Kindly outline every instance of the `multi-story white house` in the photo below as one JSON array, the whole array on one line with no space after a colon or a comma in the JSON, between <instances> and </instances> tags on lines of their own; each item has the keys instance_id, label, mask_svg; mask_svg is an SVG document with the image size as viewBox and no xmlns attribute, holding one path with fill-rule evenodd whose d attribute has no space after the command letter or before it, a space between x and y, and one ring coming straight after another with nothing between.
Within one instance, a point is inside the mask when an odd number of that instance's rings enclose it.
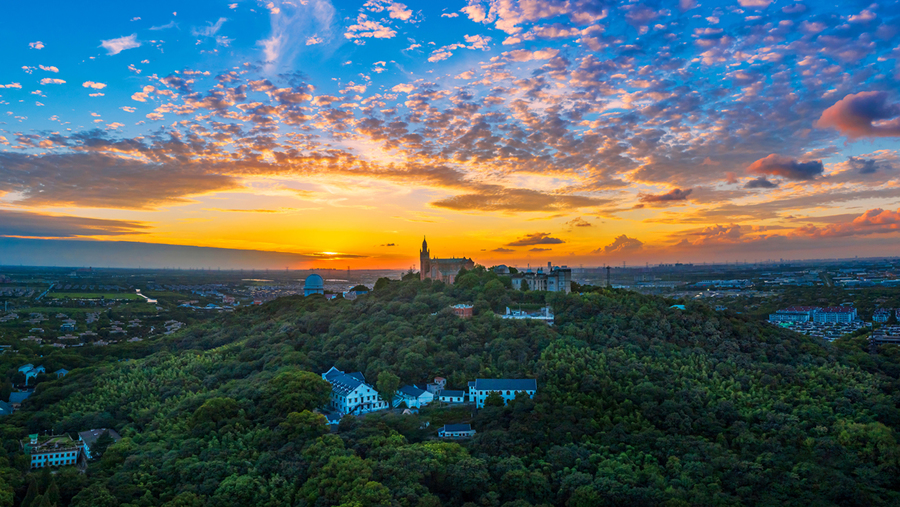
<instances>
[{"instance_id":1,"label":"multi-story white house","mask_svg":"<svg viewBox=\"0 0 900 507\"><path fill-rule=\"evenodd\" d=\"M331 384L332 388L331 399L328 408L343 415L351 414L357 415L388 408L387 402L383 401L375 389L370 385L366 383L362 372L357 372L348 374L333 367L328 372L321 374L323 378Z\"/></svg>"},{"instance_id":2,"label":"multi-story white house","mask_svg":"<svg viewBox=\"0 0 900 507\"><path fill-rule=\"evenodd\" d=\"M73 441L68 435L41 437L37 434L31 434L27 441L22 441L22 446L25 453L29 458L31 469L71 465L75 465L82 451L82 442Z\"/></svg>"},{"instance_id":3,"label":"multi-story white house","mask_svg":"<svg viewBox=\"0 0 900 507\"><path fill-rule=\"evenodd\" d=\"M408 385L400 388L397 392L393 403L395 407L404 402L408 408L418 408L426 405L430 403L434 400L434 393L419 388L415 386Z\"/></svg>"},{"instance_id":4,"label":"multi-story white house","mask_svg":"<svg viewBox=\"0 0 900 507\"><path fill-rule=\"evenodd\" d=\"M848 306L839 306L835 307L828 307L822 308L812 316L815 323L847 323L855 321L857 317L857 311L855 308Z\"/></svg>"},{"instance_id":5,"label":"multi-story white house","mask_svg":"<svg viewBox=\"0 0 900 507\"><path fill-rule=\"evenodd\" d=\"M518 392L524 392L532 399L537 389L537 383L535 379L476 379L474 384L470 383L470 401L475 400L476 404L476 408L482 408L487 397L493 392L498 393L506 404L511 400L513 400Z\"/></svg>"}]
</instances>

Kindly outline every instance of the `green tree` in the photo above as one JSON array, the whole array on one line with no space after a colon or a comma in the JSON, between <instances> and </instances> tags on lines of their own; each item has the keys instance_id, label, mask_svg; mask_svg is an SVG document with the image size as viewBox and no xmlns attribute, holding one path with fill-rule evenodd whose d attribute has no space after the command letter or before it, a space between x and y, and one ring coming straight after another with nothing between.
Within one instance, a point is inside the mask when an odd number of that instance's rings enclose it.
<instances>
[{"instance_id":1,"label":"green tree","mask_svg":"<svg viewBox=\"0 0 900 507\"><path fill-rule=\"evenodd\" d=\"M389 406L393 406L393 401L396 392L400 385L400 378L396 375L386 370L379 372L376 383L376 389Z\"/></svg>"},{"instance_id":2,"label":"green tree","mask_svg":"<svg viewBox=\"0 0 900 507\"><path fill-rule=\"evenodd\" d=\"M27 479L28 483L26 494L22 502L21 507L37 507L35 501L39 496L38 486L37 482L32 474L29 474Z\"/></svg>"},{"instance_id":3,"label":"green tree","mask_svg":"<svg viewBox=\"0 0 900 507\"><path fill-rule=\"evenodd\" d=\"M117 499L100 483L95 483L77 494L70 503L70 507L118 507L119 503Z\"/></svg>"},{"instance_id":4,"label":"green tree","mask_svg":"<svg viewBox=\"0 0 900 507\"><path fill-rule=\"evenodd\" d=\"M203 507L204 503L202 499L192 492L182 492L171 500L163 504L162 507Z\"/></svg>"},{"instance_id":5,"label":"green tree","mask_svg":"<svg viewBox=\"0 0 900 507\"><path fill-rule=\"evenodd\" d=\"M330 399L331 385L319 375L306 371L298 370L294 371L287 371L277 374L269 383L269 391L272 397L272 404L277 413L285 416L291 412L301 412L305 410L311 410L326 405Z\"/></svg>"},{"instance_id":6,"label":"green tree","mask_svg":"<svg viewBox=\"0 0 900 507\"><path fill-rule=\"evenodd\" d=\"M105 453L109 446L115 443L115 441L110 434L108 429L101 434L95 442L91 453L93 458L101 457Z\"/></svg>"},{"instance_id":7,"label":"green tree","mask_svg":"<svg viewBox=\"0 0 900 507\"><path fill-rule=\"evenodd\" d=\"M498 392L492 390L485 399L484 406L501 407L505 405L503 398Z\"/></svg>"},{"instance_id":8,"label":"green tree","mask_svg":"<svg viewBox=\"0 0 900 507\"><path fill-rule=\"evenodd\" d=\"M50 504L55 505L60 505L60 493L59 488L56 483L55 478L51 477L49 485L43 496L48 500Z\"/></svg>"},{"instance_id":9,"label":"green tree","mask_svg":"<svg viewBox=\"0 0 900 507\"><path fill-rule=\"evenodd\" d=\"M208 400L195 411L191 418L191 423L194 427L207 424L212 422L213 427L220 422L236 417L238 413L239 407L237 401L232 398L222 397L216 397Z\"/></svg>"},{"instance_id":10,"label":"green tree","mask_svg":"<svg viewBox=\"0 0 900 507\"><path fill-rule=\"evenodd\" d=\"M392 282L389 278L381 277L374 283L373 291L380 291L387 288Z\"/></svg>"},{"instance_id":11,"label":"green tree","mask_svg":"<svg viewBox=\"0 0 900 507\"><path fill-rule=\"evenodd\" d=\"M289 413L285 421L279 424L279 428L282 432L286 440L293 440L297 439L305 441L313 440L323 435L328 432L328 427L326 418L322 415L305 409L303 412L293 412Z\"/></svg>"}]
</instances>

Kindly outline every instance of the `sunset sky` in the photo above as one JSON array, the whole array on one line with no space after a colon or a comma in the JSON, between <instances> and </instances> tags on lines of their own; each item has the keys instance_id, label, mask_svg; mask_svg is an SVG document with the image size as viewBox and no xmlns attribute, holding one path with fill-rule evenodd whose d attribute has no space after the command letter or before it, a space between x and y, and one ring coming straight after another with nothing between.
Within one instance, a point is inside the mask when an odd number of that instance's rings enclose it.
<instances>
[{"instance_id":1,"label":"sunset sky","mask_svg":"<svg viewBox=\"0 0 900 507\"><path fill-rule=\"evenodd\" d=\"M0 237L142 242L298 253L296 267L406 268L417 262L423 234L436 256L470 256L478 263L598 265L900 255L900 2L727 0L633 1L484 0L424 2L298 0L294 1L5 2L0 28Z\"/></svg>"}]
</instances>

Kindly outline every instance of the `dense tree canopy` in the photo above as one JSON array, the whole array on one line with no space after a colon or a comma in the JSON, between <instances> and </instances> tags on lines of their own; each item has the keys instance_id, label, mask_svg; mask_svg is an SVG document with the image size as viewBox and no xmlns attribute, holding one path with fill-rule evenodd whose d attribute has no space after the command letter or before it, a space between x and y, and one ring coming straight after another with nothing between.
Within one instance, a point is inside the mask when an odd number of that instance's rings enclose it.
<instances>
[{"instance_id":1,"label":"dense tree canopy","mask_svg":"<svg viewBox=\"0 0 900 507\"><path fill-rule=\"evenodd\" d=\"M672 301L612 289L571 295L509 289L509 280L476 267L452 286L429 280L379 281L374 291L353 301L290 297L185 329L158 346L158 351L140 360L96 363L42 384L25 409L0 423L6 463L0 463L0 506L46 496L48 487L27 476L17 440L32 431L70 432L95 427L114 427L123 437L83 474L61 471L55 477L59 505L160 506L347 506L712 505L896 505L900 500L900 448L897 439L900 363L893 348L871 357L862 337L829 344L739 316L714 312L702 304L688 302L685 311L670 309ZM482 409L428 407L418 415L378 414L345 417L333 433L315 410L328 402L330 387L319 375L330 367L359 372L380 389L445 377L449 388L464 389L473 378L537 378L539 388L534 400L521 395L507 405L489 403ZM502 320L493 315L509 306L539 306L552 305L557 324ZM472 440L446 443L435 438L439 426L469 421L478 432ZM447 307L460 302L476 306L472 319L458 319Z\"/></svg>"}]
</instances>

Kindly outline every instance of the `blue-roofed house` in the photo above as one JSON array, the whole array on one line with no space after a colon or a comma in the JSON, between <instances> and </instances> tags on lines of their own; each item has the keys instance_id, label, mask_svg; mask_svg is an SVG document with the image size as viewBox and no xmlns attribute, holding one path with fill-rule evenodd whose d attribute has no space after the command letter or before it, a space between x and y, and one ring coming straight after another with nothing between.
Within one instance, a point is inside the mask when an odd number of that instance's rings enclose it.
<instances>
[{"instance_id":1,"label":"blue-roofed house","mask_svg":"<svg viewBox=\"0 0 900 507\"><path fill-rule=\"evenodd\" d=\"M64 377L69 371L61 368L53 373L56 373L57 379Z\"/></svg>"},{"instance_id":2,"label":"blue-roofed house","mask_svg":"<svg viewBox=\"0 0 900 507\"><path fill-rule=\"evenodd\" d=\"M439 400L446 403L465 403L465 391L459 390L445 390L440 391Z\"/></svg>"},{"instance_id":3,"label":"blue-roofed house","mask_svg":"<svg viewBox=\"0 0 900 507\"><path fill-rule=\"evenodd\" d=\"M3 401L0 401L0 416L10 415L12 414L14 410L11 404Z\"/></svg>"},{"instance_id":4,"label":"blue-roofed house","mask_svg":"<svg viewBox=\"0 0 900 507\"><path fill-rule=\"evenodd\" d=\"M400 403L406 403L407 408L417 408L422 407L430 403L434 400L434 394L428 391L412 385L407 385L400 388L396 393L394 404L395 407L400 405Z\"/></svg>"},{"instance_id":5,"label":"blue-roofed house","mask_svg":"<svg viewBox=\"0 0 900 507\"><path fill-rule=\"evenodd\" d=\"M535 379L476 379L474 384L471 389L474 394L474 399L476 403L476 408L482 408L487 397L493 392L498 393L506 404L511 400L513 400L518 392L525 392L529 397L533 397L537 389L537 383Z\"/></svg>"},{"instance_id":6,"label":"blue-roofed house","mask_svg":"<svg viewBox=\"0 0 900 507\"><path fill-rule=\"evenodd\" d=\"M36 378L38 374L46 372L45 367L41 365L24 372L26 379L26 385L31 378Z\"/></svg>"},{"instance_id":7,"label":"blue-roofed house","mask_svg":"<svg viewBox=\"0 0 900 507\"><path fill-rule=\"evenodd\" d=\"M441 438L453 439L470 438L475 435L476 431L472 429L470 424L445 424L438 432L438 436Z\"/></svg>"},{"instance_id":8,"label":"blue-roofed house","mask_svg":"<svg viewBox=\"0 0 900 507\"><path fill-rule=\"evenodd\" d=\"M33 369L34 369L34 365L29 363L18 368L18 371L24 374Z\"/></svg>"},{"instance_id":9,"label":"blue-roofed house","mask_svg":"<svg viewBox=\"0 0 900 507\"><path fill-rule=\"evenodd\" d=\"M21 392L14 392L10 393L9 402L14 408L18 408L24 400L28 398L32 393L32 391L25 391Z\"/></svg>"},{"instance_id":10,"label":"blue-roofed house","mask_svg":"<svg viewBox=\"0 0 900 507\"><path fill-rule=\"evenodd\" d=\"M388 408L388 404L384 401L373 387L365 382L362 372L346 373L333 367L327 372L322 375L323 379L329 382L332 387L331 399L328 408L344 415L350 414L357 415Z\"/></svg>"}]
</instances>

